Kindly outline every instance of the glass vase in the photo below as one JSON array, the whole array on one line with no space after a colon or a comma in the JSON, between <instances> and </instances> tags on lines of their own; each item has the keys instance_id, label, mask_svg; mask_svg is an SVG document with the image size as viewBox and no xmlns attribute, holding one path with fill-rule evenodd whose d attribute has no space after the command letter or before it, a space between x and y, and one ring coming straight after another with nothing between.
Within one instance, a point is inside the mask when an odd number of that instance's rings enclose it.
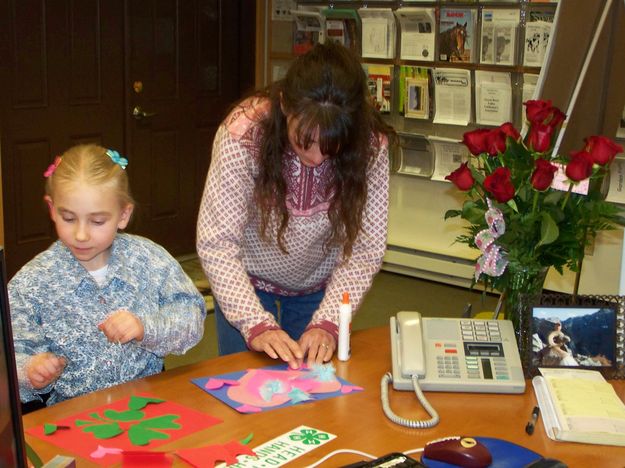
<instances>
[{"instance_id":1,"label":"glass vase","mask_svg":"<svg viewBox=\"0 0 625 468\"><path fill-rule=\"evenodd\" d=\"M505 318L512 321L523 367L527 376L531 354L532 318L532 306L539 302L548 270L548 267L541 268L515 267L509 264L507 273L509 277L508 284L504 292L504 310Z\"/></svg>"}]
</instances>

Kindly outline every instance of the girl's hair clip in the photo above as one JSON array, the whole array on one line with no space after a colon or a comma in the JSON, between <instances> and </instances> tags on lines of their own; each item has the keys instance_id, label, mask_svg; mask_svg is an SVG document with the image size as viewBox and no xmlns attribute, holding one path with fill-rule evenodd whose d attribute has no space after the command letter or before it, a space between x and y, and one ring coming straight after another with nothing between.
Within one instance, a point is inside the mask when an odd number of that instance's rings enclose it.
<instances>
[{"instance_id":1,"label":"girl's hair clip","mask_svg":"<svg viewBox=\"0 0 625 468\"><path fill-rule=\"evenodd\" d=\"M45 178L49 178L55 171L61 162L62 161L62 157L60 156L56 156L53 163L49 165L45 172L43 174Z\"/></svg>"},{"instance_id":2,"label":"girl's hair clip","mask_svg":"<svg viewBox=\"0 0 625 468\"><path fill-rule=\"evenodd\" d=\"M117 164L123 169L125 169L128 164L128 160L120 155L117 151L109 149L106 149L106 154L110 157L113 162Z\"/></svg>"}]
</instances>

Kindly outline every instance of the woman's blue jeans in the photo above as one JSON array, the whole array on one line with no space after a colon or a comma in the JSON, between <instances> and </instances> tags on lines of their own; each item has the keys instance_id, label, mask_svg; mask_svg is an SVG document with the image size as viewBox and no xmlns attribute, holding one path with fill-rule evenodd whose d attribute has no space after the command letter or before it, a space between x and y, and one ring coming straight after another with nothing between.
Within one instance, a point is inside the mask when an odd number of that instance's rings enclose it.
<instances>
[{"instance_id":1,"label":"woman's blue jeans","mask_svg":"<svg viewBox=\"0 0 625 468\"><path fill-rule=\"evenodd\" d=\"M264 309L272 314L283 330L294 340L298 340L306 328L324 296L325 290L302 296L284 296L270 293L256 289L255 291ZM227 321L217 301L215 301L215 316L218 341L218 350L220 356L248 350L245 342L240 332Z\"/></svg>"}]
</instances>

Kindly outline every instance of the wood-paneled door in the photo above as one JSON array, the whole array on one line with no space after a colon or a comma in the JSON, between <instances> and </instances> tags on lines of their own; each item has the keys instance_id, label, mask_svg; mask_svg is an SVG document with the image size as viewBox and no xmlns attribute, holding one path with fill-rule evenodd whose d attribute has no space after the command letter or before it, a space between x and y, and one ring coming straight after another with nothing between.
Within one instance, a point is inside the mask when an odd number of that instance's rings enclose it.
<instances>
[{"instance_id":1,"label":"wood-paneled door","mask_svg":"<svg viewBox=\"0 0 625 468\"><path fill-rule=\"evenodd\" d=\"M128 156L131 185L138 204L130 230L154 239L175 255L194 251L196 214L210 157L210 147L215 130L230 105L254 83L254 3L244 0L0 0L0 125L6 258L9 276L54 240L55 235L43 204L43 172L55 155L75 143L91 141L116 149Z\"/></svg>"}]
</instances>

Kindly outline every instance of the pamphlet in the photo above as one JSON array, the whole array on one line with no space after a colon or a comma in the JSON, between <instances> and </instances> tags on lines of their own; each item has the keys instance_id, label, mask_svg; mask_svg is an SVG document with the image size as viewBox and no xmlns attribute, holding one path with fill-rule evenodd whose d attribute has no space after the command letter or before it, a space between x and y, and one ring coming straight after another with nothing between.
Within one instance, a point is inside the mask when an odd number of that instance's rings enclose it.
<instances>
[{"instance_id":1,"label":"pamphlet","mask_svg":"<svg viewBox=\"0 0 625 468\"><path fill-rule=\"evenodd\" d=\"M435 98L434 100L436 109L434 119L434 123L443 123L455 125L467 125L471 117L471 70L438 68L433 70L433 78L435 86Z\"/></svg>"},{"instance_id":2,"label":"pamphlet","mask_svg":"<svg viewBox=\"0 0 625 468\"><path fill-rule=\"evenodd\" d=\"M479 124L497 126L512 120L512 90L510 73L501 73L476 70L475 74L476 78L475 90L476 100L476 122Z\"/></svg>"},{"instance_id":3,"label":"pamphlet","mask_svg":"<svg viewBox=\"0 0 625 468\"><path fill-rule=\"evenodd\" d=\"M433 8L399 8L395 12L400 24L401 31L400 40L400 58L404 60L412 60L433 61L435 57L435 12Z\"/></svg>"}]
</instances>

